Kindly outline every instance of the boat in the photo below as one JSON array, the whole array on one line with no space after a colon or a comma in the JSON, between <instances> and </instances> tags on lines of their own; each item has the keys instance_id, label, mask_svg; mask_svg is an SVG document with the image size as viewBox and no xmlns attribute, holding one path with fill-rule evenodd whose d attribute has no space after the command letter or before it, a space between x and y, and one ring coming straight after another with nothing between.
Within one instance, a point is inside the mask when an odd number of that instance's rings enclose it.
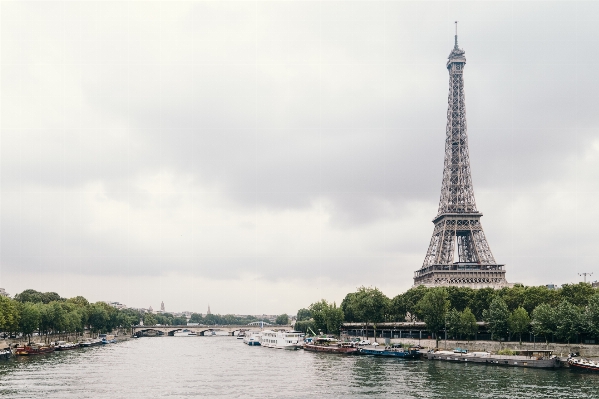
<instances>
[{"instance_id":1,"label":"boat","mask_svg":"<svg viewBox=\"0 0 599 399\"><path fill-rule=\"evenodd\" d=\"M246 333L243 339L243 343L244 343L250 346L261 346L262 334L261 332L256 332L254 333Z\"/></svg>"},{"instance_id":2,"label":"boat","mask_svg":"<svg viewBox=\"0 0 599 399\"><path fill-rule=\"evenodd\" d=\"M587 359L580 358L578 357L570 356L567 361L568 365L573 368L590 371L599 372L599 361L594 361Z\"/></svg>"},{"instance_id":3,"label":"boat","mask_svg":"<svg viewBox=\"0 0 599 399\"><path fill-rule=\"evenodd\" d=\"M295 350L303 348L303 341L304 333L297 331L278 331L266 330L262 332L261 346L271 348L291 350Z\"/></svg>"},{"instance_id":4,"label":"boat","mask_svg":"<svg viewBox=\"0 0 599 399\"><path fill-rule=\"evenodd\" d=\"M430 351L425 354L425 358L431 360L437 360L458 362L475 363L505 366L510 366L530 368L556 368L561 367L561 363L558 357L554 355L551 350L515 350L515 355L504 355L492 354L488 352L480 352L458 353L451 351Z\"/></svg>"},{"instance_id":5,"label":"boat","mask_svg":"<svg viewBox=\"0 0 599 399\"><path fill-rule=\"evenodd\" d=\"M11 357L12 356L12 352L8 344L4 343L2 344L4 345L0 344L2 346L0 349L0 359L7 359Z\"/></svg>"},{"instance_id":6,"label":"boat","mask_svg":"<svg viewBox=\"0 0 599 399\"><path fill-rule=\"evenodd\" d=\"M30 344L17 347L15 353L19 356L25 356L42 354L54 352L56 347L39 343L30 343Z\"/></svg>"},{"instance_id":7,"label":"boat","mask_svg":"<svg viewBox=\"0 0 599 399\"><path fill-rule=\"evenodd\" d=\"M98 338L100 339L102 344L116 343L117 341L114 335L103 334L99 334Z\"/></svg>"},{"instance_id":8,"label":"boat","mask_svg":"<svg viewBox=\"0 0 599 399\"><path fill-rule=\"evenodd\" d=\"M408 348L407 350L399 346L389 346L380 349L372 347L374 348L363 347L358 349L359 354L365 355L369 355L387 357L393 357L414 359L420 357L419 349L415 348Z\"/></svg>"},{"instance_id":9,"label":"boat","mask_svg":"<svg viewBox=\"0 0 599 399\"><path fill-rule=\"evenodd\" d=\"M237 336L237 339L244 339L246 335L246 331L244 330L240 330Z\"/></svg>"},{"instance_id":10,"label":"boat","mask_svg":"<svg viewBox=\"0 0 599 399\"><path fill-rule=\"evenodd\" d=\"M76 343L64 341L56 341L54 344L55 350L58 351L72 350L73 349L79 348L79 343Z\"/></svg>"},{"instance_id":11,"label":"boat","mask_svg":"<svg viewBox=\"0 0 599 399\"><path fill-rule=\"evenodd\" d=\"M185 329L181 330L174 332L173 336L178 337L196 337L197 335L197 333L189 330L188 329Z\"/></svg>"},{"instance_id":12,"label":"boat","mask_svg":"<svg viewBox=\"0 0 599 399\"><path fill-rule=\"evenodd\" d=\"M320 337L318 338L314 338L311 343L306 343L304 346L304 350L310 351L331 353L350 354L358 354L358 349L354 343L350 342L342 342L334 338Z\"/></svg>"},{"instance_id":13,"label":"boat","mask_svg":"<svg viewBox=\"0 0 599 399\"><path fill-rule=\"evenodd\" d=\"M100 345L102 344L102 340L100 339L88 339L86 340L81 342L78 344L82 347L88 347Z\"/></svg>"}]
</instances>

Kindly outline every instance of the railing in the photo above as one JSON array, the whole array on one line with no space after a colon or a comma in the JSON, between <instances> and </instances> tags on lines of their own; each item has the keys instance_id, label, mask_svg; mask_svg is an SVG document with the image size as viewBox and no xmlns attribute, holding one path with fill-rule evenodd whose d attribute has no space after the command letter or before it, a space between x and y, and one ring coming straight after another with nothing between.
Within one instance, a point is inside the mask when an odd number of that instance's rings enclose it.
<instances>
[{"instance_id":1,"label":"railing","mask_svg":"<svg viewBox=\"0 0 599 399\"><path fill-rule=\"evenodd\" d=\"M503 265L488 265L472 263L455 263L450 265L433 265L426 268L421 269L414 272L414 276L417 277L427 274L433 271L495 271L499 271L503 270Z\"/></svg>"}]
</instances>

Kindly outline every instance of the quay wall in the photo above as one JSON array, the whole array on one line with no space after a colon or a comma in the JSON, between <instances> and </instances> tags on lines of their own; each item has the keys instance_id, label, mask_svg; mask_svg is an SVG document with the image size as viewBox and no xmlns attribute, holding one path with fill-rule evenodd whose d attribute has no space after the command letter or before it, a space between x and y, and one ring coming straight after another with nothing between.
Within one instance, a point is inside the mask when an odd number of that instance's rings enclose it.
<instances>
[{"instance_id":1,"label":"quay wall","mask_svg":"<svg viewBox=\"0 0 599 399\"><path fill-rule=\"evenodd\" d=\"M458 347L468 349L468 351L483 351L496 352L502 349L521 350L544 349L553 350L555 355L562 357L566 357L570 353L574 352L579 353L583 357L599 357L599 345L595 344L563 344L539 342L533 343L523 342L521 346L519 342L478 341L454 340L447 340L447 346L445 340L439 340L439 349L453 350ZM390 343L407 343L416 345L420 343L421 346L430 349L435 347L436 341L433 339L393 338L389 339ZM377 337L377 342L384 344L386 339ZM361 339L369 339L372 343L373 337L366 338L361 336Z\"/></svg>"}]
</instances>

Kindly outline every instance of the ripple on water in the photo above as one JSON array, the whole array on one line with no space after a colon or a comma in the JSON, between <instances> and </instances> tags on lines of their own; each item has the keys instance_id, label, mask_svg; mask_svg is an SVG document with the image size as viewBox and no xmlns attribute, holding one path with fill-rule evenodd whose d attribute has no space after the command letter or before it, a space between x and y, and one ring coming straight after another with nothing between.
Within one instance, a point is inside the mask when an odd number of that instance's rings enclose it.
<instances>
[{"instance_id":1,"label":"ripple on water","mask_svg":"<svg viewBox=\"0 0 599 399\"><path fill-rule=\"evenodd\" d=\"M239 340L228 337L208 337L186 338L164 337L133 340L113 345L50 354L37 357L15 359L0 363L0 396L7 398L78 398L126 398L131 399L163 396L170 398L212 397L275 398L334 398L343 397L410 398L599 398L599 376L567 370L551 371L436 362L335 355L297 351L292 352L244 345Z\"/></svg>"}]
</instances>

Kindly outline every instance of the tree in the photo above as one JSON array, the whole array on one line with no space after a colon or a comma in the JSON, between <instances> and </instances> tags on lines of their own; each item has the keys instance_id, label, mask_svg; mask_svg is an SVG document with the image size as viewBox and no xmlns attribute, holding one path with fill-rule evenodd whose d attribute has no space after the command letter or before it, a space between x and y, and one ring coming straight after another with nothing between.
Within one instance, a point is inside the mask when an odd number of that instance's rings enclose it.
<instances>
[{"instance_id":1,"label":"tree","mask_svg":"<svg viewBox=\"0 0 599 399\"><path fill-rule=\"evenodd\" d=\"M558 306L556 312L556 328L555 333L558 338L569 343L578 336L582 322L581 312L580 309L566 300L563 300Z\"/></svg>"},{"instance_id":2,"label":"tree","mask_svg":"<svg viewBox=\"0 0 599 399\"><path fill-rule=\"evenodd\" d=\"M457 287L451 286L446 288L448 293L448 299L450 302L450 307L455 309L460 312L466 309L470 304L474 296L475 292L472 288L466 287Z\"/></svg>"},{"instance_id":3,"label":"tree","mask_svg":"<svg viewBox=\"0 0 599 399\"><path fill-rule=\"evenodd\" d=\"M478 321L484 319L483 312L489 309L494 298L495 298L496 294L495 290L492 288L482 288L475 291L472 300L469 307L474 314Z\"/></svg>"},{"instance_id":4,"label":"tree","mask_svg":"<svg viewBox=\"0 0 599 399\"><path fill-rule=\"evenodd\" d=\"M315 332L321 331L326 332L327 328L326 318L327 320L326 312L329 306L326 300L322 299L321 301L314 303L310 305L309 309L312 315L314 322Z\"/></svg>"},{"instance_id":5,"label":"tree","mask_svg":"<svg viewBox=\"0 0 599 399\"><path fill-rule=\"evenodd\" d=\"M467 339L469 340L477 334L478 328L477 321L475 316L472 312L469 307L466 307L464 311L460 315L460 333L466 336Z\"/></svg>"},{"instance_id":6,"label":"tree","mask_svg":"<svg viewBox=\"0 0 599 399\"><path fill-rule=\"evenodd\" d=\"M0 331L9 332L14 332L18 331L19 323L19 310L15 301L9 298L0 295Z\"/></svg>"},{"instance_id":7,"label":"tree","mask_svg":"<svg viewBox=\"0 0 599 399\"><path fill-rule=\"evenodd\" d=\"M358 293L354 292L352 293L348 293L342 301L340 306L344 314L345 322L357 322L362 321L357 314L356 301Z\"/></svg>"},{"instance_id":8,"label":"tree","mask_svg":"<svg viewBox=\"0 0 599 399\"><path fill-rule=\"evenodd\" d=\"M303 309L299 309L297 313L296 320L299 321L310 320L312 316L310 311L309 309L301 308Z\"/></svg>"},{"instance_id":9,"label":"tree","mask_svg":"<svg viewBox=\"0 0 599 399\"><path fill-rule=\"evenodd\" d=\"M454 338L458 338L458 336L461 332L461 312L454 308L448 312L446 317L447 323L447 330L450 336Z\"/></svg>"},{"instance_id":10,"label":"tree","mask_svg":"<svg viewBox=\"0 0 599 399\"><path fill-rule=\"evenodd\" d=\"M587 306L589 299L597 292L590 283L581 282L577 284L564 284L559 291L559 295L561 299L567 301L572 304L580 308Z\"/></svg>"},{"instance_id":11,"label":"tree","mask_svg":"<svg viewBox=\"0 0 599 399\"><path fill-rule=\"evenodd\" d=\"M508 325L510 332L514 333L519 335L519 341L522 345L522 334L527 332L530 326L530 318L527 311L523 307L519 307L513 311L508 320Z\"/></svg>"},{"instance_id":12,"label":"tree","mask_svg":"<svg viewBox=\"0 0 599 399\"><path fill-rule=\"evenodd\" d=\"M99 302L89 305L88 309L89 319L88 318L91 331L95 333L108 330L109 315L105 307Z\"/></svg>"},{"instance_id":13,"label":"tree","mask_svg":"<svg viewBox=\"0 0 599 399\"><path fill-rule=\"evenodd\" d=\"M588 334L597 339L599 339L599 293L596 293L589 299L588 304L585 310L584 323L585 321L585 330Z\"/></svg>"},{"instance_id":14,"label":"tree","mask_svg":"<svg viewBox=\"0 0 599 399\"><path fill-rule=\"evenodd\" d=\"M39 328L41 316L39 311L39 307L34 304L30 302L20 303L19 309L20 311L19 330L23 335L28 337L28 341L31 342L31 334Z\"/></svg>"},{"instance_id":15,"label":"tree","mask_svg":"<svg viewBox=\"0 0 599 399\"><path fill-rule=\"evenodd\" d=\"M87 299L82 296L78 296L71 298L67 299L67 302L70 303L74 304L80 307L84 307L89 305L89 303Z\"/></svg>"},{"instance_id":16,"label":"tree","mask_svg":"<svg viewBox=\"0 0 599 399\"><path fill-rule=\"evenodd\" d=\"M548 342L549 337L555 332L556 328L556 313L554 308L550 305L546 303L542 303L535 308L532 313L532 330L535 335L541 335L545 337L546 342Z\"/></svg>"},{"instance_id":17,"label":"tree","mask_svg":"<svg viewBox=\"0 0 599 399\"><path fill-rule=\"evenodd\" d=\"M556 307L559 302L559 295L558 290L550 290L544 286L538 286L534 287L527 287L524 292L523 297L523 303L521 306L531 315L536 307L542 304L545 304Z\"/></svg>"},{"instance_id":18,"label":"tree","mask_svg":"<svg viewBox=\"0 0 599 399\"><path fill-rule=\"evenodd\" d=\"M505 301L509 311L512 312L519 307L523 305L524 301L525 289L523 285L517 284L512 287L503 287L498 291L498 295Z\"/></svg>"},{"instance_id":19,"label":"tree","mask_svg":"<svg viewBox=\"0 0 599 399\"><path fill-rule=\"evenodd\" d=\"M156 319L153 314L149 313L145 313L143 318L144 322L144 325L152 326L157 324Z\"/></svg>"},{"instance_id":20,"label":"tree","mask_svg":"<svg viewBox=\"0 0 599 399\"><path fill-rule=\"evenodd\" d=\"M491 333L493 338L501 339L506 337L508 332L508 321L510 313L504 300L498 296L494 297L488 309L483 311L483 317L488 324L488 328Z\"/></svg>"},{"instance_id":21,"label":"tree","mask_svg":"<svg viewBox=\"0 0 599 399\"><path fill-rule=\"evenodd\" d=\"M289 323L289 318L287 314L282 314L278 316L277 317L275 323L278 325L288 325Z\"/></svg>"},{"instance_id":22,"label":"tree","mask_svg":"<svg viewBox=\"0 0 599 399\"><path fill-rule=\"evenodd\" d=\"M403 294L404 298L407 315L410 321L422 320L422 316L423 315L419 314L418 304L420 301L428 291L429 289L422 285L417 287L410 289Z\"/></svg>"},{"instance_id":23,"label":"tree","mask_svg":"<svg viewBox=\"0 0 599 399\"><path fill-rule=\"evenodd\" d=\"M335 302L326 309L326 328L328 333L339 335L340 329L344 319L344 315L342 309L336 306Z\"/></svg>"},{"instance_id":24,"label":"tree","mask_svg":"<svg viewBox=\"0 0 599 399\"><path fill-rule=\"evenodd\" d=\"M44 293L31 289L27 289L21 293L14 296L16 301L24 303L24 302L41 303L47 304L54 301L64 301L64 298L61 298L57 293L53 292L48 292Z\"/></svg>"},{"instance_id":25,"label":"tree","mask_svg":"<svg viewBox=\"0 0 599 399\"><path fill-rule=\"evenodd\" d=\"M203 322L203 318L201 314L196 313L192 313L191 318L190 316L189 322L193 323L197 323L200 324Z\"/></svg>"},{"instance_id":26,"label":"tree","mask_svg":"<svg viewBox=\"0 0 599 399\"><path fill-rule=\"evenodd\" d=\"M441 287L428 289L422 299L418 302L417 307L419 314L421 314L424 321L429 331L430 331L435 335L436 341L436 347L438 347L439 337L437 332L444 327L446 320L446 316L449 306L448 295L446 289Z\"/></svg>"},{"instance_id":27,"label":"tree","mask_svg":"<svg viewBox=\"0 0 599 399\"><path fill-rule=\"evenodd\" d=\"M402 322L406 321L407 312L406 299L403 294L399 294L390 300L389 306L389 310L388 312L392 321L397 321Z\"/></svg>"}]
</instances>

